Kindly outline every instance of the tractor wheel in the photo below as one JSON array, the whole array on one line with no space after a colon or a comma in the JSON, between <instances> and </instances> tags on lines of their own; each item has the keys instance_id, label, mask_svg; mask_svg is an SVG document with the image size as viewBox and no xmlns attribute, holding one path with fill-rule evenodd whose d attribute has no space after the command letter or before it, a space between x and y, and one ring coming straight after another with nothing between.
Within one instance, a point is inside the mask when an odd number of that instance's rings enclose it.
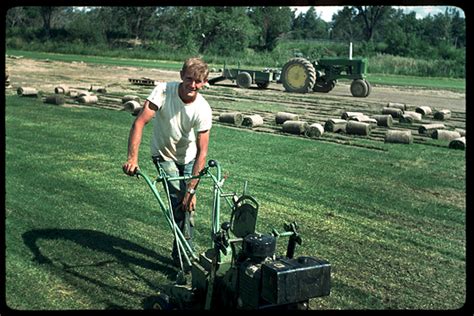
<instances>
[{"instance_id":1,"label":"tractor wheel","mask_svg":"<svg viewBox=\"0 0 474 316\"><path fill-rule=\"evenodd\" d=\"M241 88L249 88L252 83L252 79L251 75L247 72L242 72L238 74L236 78L237 86Z\"/></svg>"},{"instance_id":2,"label":"tractor wheel","mask_svg":"<svg viewBox=\"0 0 474 316\"><path fill-rule=\"evenodd\" d=\"M258 88L263 89L269 88L268 87L270 84L270 82L268 81L264 82L258 82L256 83Z\"/></svg>"},{"instance_id":3,"label":"tractor wheel","mask_svg":"<svg viewBox=\"0 0 474 316\"><path fill-rule=\"evenodd\" d=\"M313 87L313 91L318 92L328 93L329 92L334 88L336 84L335 80L331 80L331 81L324 81L318 82L317 80L315 84Z\"/></svg>"},{"instance_id":4,"label":"tractor wheel","mask_svg":"<svg viewBox=\"0 0 474 316\"><path fill-rule=\"evenodd\" d=\"M365 97L368 95L369 89L368 85L367 84L364 80L360 79L355 79L351 84L350 88L351 94L355 97Z\"/></svg>"},{"instance_id":5,"label":"tractor wheel","mask_svg":"<svg viewBox=\"0 0 474 316\"><path fill-rule=\"evenodd\" d=\"M292 58L283 66L280 79L281 80L286 91L291 92L295 92L304 93L311 92L316 81L316 72L314 67L307 59L303 58Z\"/></svg>"},{"instance_id":6,"label":"tractor wheel","mask_svg":"<svg viewBox=\"0 0 474 316\"><path fill-rule=\"evenodd\" d=\"M365 79L364 80L368 87L367 93L366 97L370 95L372 88L370 83Z\"/></svg>"}]
</instances>

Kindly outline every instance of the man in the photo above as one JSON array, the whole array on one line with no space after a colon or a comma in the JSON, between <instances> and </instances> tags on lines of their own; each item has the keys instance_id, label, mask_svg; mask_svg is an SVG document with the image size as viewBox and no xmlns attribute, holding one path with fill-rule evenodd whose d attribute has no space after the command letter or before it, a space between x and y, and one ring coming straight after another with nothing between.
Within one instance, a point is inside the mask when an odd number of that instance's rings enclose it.
<instances>
[{"instance_id":1,"label":"man","mask_svg":"<svg viewBox=\"0 0 474 316\"><path fill-rule=\"evenodd\" d=\"M170 82L158 84L144 103L143 107L133 123L130 132L128 142L128 160L123 165L123 171L130 176L134 176L138 168L138 153L144 126L153 119L153 132L151 142L151 152L153 161L158 168L158 162L169 176L198 175L205 165L208 148L210 131L212 124L212 112L208 103L198 91L207 83L209 71L206 63L201 58L190 58L184 62L180 72L181 82ZM186 183L174 181L169 182L170 195L175 221L183 232L185 228L185 212L190 212L189 235L189 241L191 246L194 222L193 217L196 205L195 189L199 180L194 178ZM179 263L178 250L174 240L172 256L176 264Z\"/></svg>"}]
</instances>

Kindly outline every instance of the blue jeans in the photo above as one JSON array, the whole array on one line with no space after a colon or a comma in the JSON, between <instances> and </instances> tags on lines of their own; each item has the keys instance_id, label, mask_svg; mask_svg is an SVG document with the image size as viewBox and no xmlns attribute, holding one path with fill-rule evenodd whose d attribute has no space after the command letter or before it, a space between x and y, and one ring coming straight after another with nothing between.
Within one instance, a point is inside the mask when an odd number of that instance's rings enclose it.
<instances>
[{"instance_id":1,"label":"blue jeans","mask_svg":"<svg viewBox=\"0 0 474 316\"><path fill-rule=\"evenodd\" d=\"M185 215L184 211L177 208L181 203L186 191L186 185L185 181L173 180L175 181L168 181L169 194L173 211L173 216L176 223L180 230L184 233L185 225L188 225L187 229L189 233L189 239L187 240L193 250L194 248L192 241L194 225L194 212L191 211L189 223L185 223ZM160 157L152 157L154 163L158 171L158 163L167 175L172 177L177 176L191 176L195 160L183 165L172 161L165 161ZM179 264L179 258L176 241L174 239L173 244L172 256L174 261Z\"/></svg>"}]
</instances>

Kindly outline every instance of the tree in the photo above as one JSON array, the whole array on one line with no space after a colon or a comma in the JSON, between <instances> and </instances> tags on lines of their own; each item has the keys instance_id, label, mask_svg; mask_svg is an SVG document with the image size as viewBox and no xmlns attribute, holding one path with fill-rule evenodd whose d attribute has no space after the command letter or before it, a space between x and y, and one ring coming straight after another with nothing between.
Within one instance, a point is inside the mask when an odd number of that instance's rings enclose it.
<instances>
[{"instance_id":1,"label":"tree","mask_svg":"<svg viewBox=\"0 0 474 316\"><path fill-rule=\"evenodd\" d=\"M331 38L339 40L349 41L353 41L361 38L361 30L362 26L358 24L356 19L357 15L356 10L352 7L345 7L337 13L333 15L331 34Z\"/></svg>"},{"instance_id":2,"label":"tree","mask_svg":"<svg viewBox=\"0 0 474 316\"><path fill-rule=\"evenodd\" d=\"M358 11L358 15L362 17L365 26L364 29L365 41L371 41L375 32L377 25L387 14L390 11L391 7L387 6L355 6L356 10Z\"/></svg>"},{"instance_id":3,"label":"tree","mask_svg":"<svg viewBox=\"0 0 474 316\"><path fill-rule=\"evenodd\" d=\"M304 34L304 38L308 39L321 38L326 38L328 29L327 23L320 18L317 14L315 9L312 5L304 15L303 24Z\"/></svg>"},{"instance_id":4,"label":"tree","mask_svg":"<svg viewBox=\"0 0 474 316\"><path fill-rule=\"evenodd\" d=\"M289 7L279 7L272 6L268 7L249 7L249 15L253 24L258 30L257 43L252 46L258 49L271 51L276 46L278 38L284 34L288 33L291 29L292 21L294 15Z\"/></svg>"}]
</instances>

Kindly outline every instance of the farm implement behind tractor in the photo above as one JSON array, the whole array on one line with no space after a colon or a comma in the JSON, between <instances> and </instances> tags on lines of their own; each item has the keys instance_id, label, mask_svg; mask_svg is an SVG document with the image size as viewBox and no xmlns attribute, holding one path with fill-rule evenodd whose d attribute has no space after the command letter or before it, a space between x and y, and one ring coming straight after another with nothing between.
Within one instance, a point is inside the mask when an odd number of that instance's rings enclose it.
<instances>
[{"instance_id":1,"label":"farm implement behind tractor","mask_svg":"<svg viewBox=\"0 0 474 316\"><path fill-rule=\"evenodd\" d=\"M210 79L208 83L212 85L218 82L226 80L236 81L237 86L241 88L249 88L252 84L256 84L258 88L264 89L268 87L270 83L275 83L282 84L287 92L298 93L319 92L328 93L336 86L337 80L341 79L352 80L350 87L351 94L355 97L368 97L371 91L371 84L366 80L367 66L367 59L363 58L322 58L311 62L307 59L303 57L296 57L289 60L281 69L264 69L263 71L240 69L240 64L237 69L228 69L225 65L221 76Z\"/></svg>"},{"instance_id":2,"label":"farm implement behind tractor","mask_svg":"<svg viewBox=\"0 0 474 316\"><path fill-rule=\"evenodd\" d=\"M174 284L164 286L161 292L147 300L145 308L158 309L204 309L208 310L225 309L309 309L309 299L330 295L330 265L327 261L310 256L294 257L296 246L302 242L296 222L284 224L284 231L278 232L275 228L269 234L257 233L256 226L259 204L247 191L246 182L241 196L235 193L224 193L223 186L225 178L221 177L221 168L217 161L211 159L198 176L187 176L169 177L158 163L158 178L152 180L139 170L136 175L145 179L156 199L177 243L181 269ZM189 180L194 178L211 178L213 187L213 202L211 211L210 248L198 255L191 246L186 237L186 228L183 233L174 221L167 181ZM277 239L285 237L289 239L285 256L277 256L275 252ZM230 220L220 223L221 199L228 207ZM156 187L156 183L162 183L166 199L162 199ZM185 220L189 220L189 216L185 216Z\"/></svg>"}]
</instances>

